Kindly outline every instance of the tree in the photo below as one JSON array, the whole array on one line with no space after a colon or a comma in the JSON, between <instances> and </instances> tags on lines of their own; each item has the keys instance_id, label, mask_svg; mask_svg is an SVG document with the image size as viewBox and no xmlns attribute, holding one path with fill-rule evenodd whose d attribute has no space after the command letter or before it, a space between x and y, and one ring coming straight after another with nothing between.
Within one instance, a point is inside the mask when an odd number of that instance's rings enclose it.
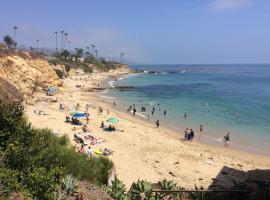
<instances>
[{"instance_id":1,"label":"tree","mask_svg":"<svg viewBox=\"0 0 270 200\"><path fill-rule=\"evenodd\" d=\"M14 36L16 42L16 35L18 27L16 26L13 27L14 31ZM16 43L17 45L17 42Z\"/></svg>"},{"instance_id":2,"label":"tree","mask_svg":"<svg viewBox=\"0 0 270 200\"><path fill-rule=\"evenodd\" d=\"M92 52L94 55L95 51L95 47L97 47L93 44L91 44Z\"/></svg>"},{"instance_id":3,"label":"tree","mask_svg":"<svg viewBox=\"0 0 270 200\"><path fill-rule=\"evenodd\" d=\"M70 54L67 50L64 50L61 54L62 57L63 55L66 60L68 56L69 58Z\"/></svg>"},{"instance_id":4,"label":"tree","mask_svg":"<svg viewBox=\"0 0 270 200\"><path fill-rule=\"evenodd\" d=\"M81 48L75 48L76 52L76 56L77 58L81 58L83 54L83 49Z\"/></svg>"},{"instance_id":5,"label":"tree","mask_svg":"<svg viewBox=\"0 0 270 200\"><path fill-rule=\"evenodd\" d=\"M64 49L66 49L66 45L67 41L68 33L65 33L64 36L65 36L64 45Z\"/></svg>"},{"instance_id":6,"label":"tree","mask_svg":"<svg viewBox=\"0 0 270 200\"><path fill-rule=\"evenodd\" d=\"M90 53L88 54L87 54L86 58L84 60L85 63L94 63L95 61L95 57Z\"/></svg>"},{"instance_id":7,"label":"tree","mask_svg":"<svg viewBox=\"0 0 270 200\"><path fill-rule=\"evenodd\" d=\"M98 59L98 50L95 50L95 55L97 61Z\"/></svg>"},{"instance_id":8,"label":"tree","mask_svg":"<svg viewBox=\"0 0 270 200\"><path fill-rule=\"evenodd\" d=\"M61 47L60 51L62 54L63 44L63 37L64 31L61 31Z\"/></svg>"},{"instance_id":9,"label":"tree","mask_svg":"<svg viewBox=\"0 0 270 200\"><path fill-rule=\"evenodd\" d=\"M4 41L8 48L9 48L10 50L13 43L13 39L9 36L7 35L4 37Z\"/></svg>"},{"instance_id":10,"label":"tree","mask_svg":"<svg viewBox=\"0 0 270 200\"><path fill-rule=\"evenodd\" d=\"M54 32L56 36L56 53L58 51L57 44L57 33L59 32L56 31Z\"/></svg>"},{"instance_id":11,"label":"tree","mask_svg":"<svg viewBox=\"0 0 270 200\"><path fill-rule=\"evenodd\" d=\"M12 47L15 48L16 48L17 44L17 42L13 40L12 43Z\"/></svg>"}]
</instances>

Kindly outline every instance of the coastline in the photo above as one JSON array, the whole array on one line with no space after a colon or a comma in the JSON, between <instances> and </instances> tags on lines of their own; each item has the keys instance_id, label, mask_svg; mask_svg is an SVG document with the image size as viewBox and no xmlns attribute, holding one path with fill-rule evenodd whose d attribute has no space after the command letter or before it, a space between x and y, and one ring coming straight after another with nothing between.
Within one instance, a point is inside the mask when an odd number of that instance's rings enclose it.
<instances>
[{"instance_id":1,"label":"coastline","mask_svg":"<svg viewBox=\"0 0 270 200\"><path fill-rule=\"evenodd\" d=\"M258 168L265 169L270 168L270 158L265 156L252 154L245 152L238 151L228 148L224 152L224 148L195 141L191 142L183 141L179 141L179 135L177 132L177 139L174 131L164 127L156 128L149 122L138 117L134 117L124 111L118 109L110 103L100 97L100 93L84 91L74 85L81 81L68 78L64 82L64 89L56 95L60 101L56 103L44 103L40 102L32 106L27 107L26 114L30 122L35 126L39 128L49 127L60 135L67 135L74 146L76 146L73 140L74 131L71 130L73 126L64 123L66 112L59 112L58 107L60 102L74 105L79 101L81 106L89 103L94 106L90 110L90 122L89 127L91 135L104 138L106 142L91 147L97 149L103 147L110 147L114 152L110 157L115 164L116 174L121 181L122 179L128 187L135 181L139 179L146 179L153 182L156 182L165 178L181 183L183 187L192 188L196 185L207 187L213 183L213 179L220 173L224 166L244 171L252 170ZM119 130L115 133L108 133L99 128L101 121L105 121L107 117L117 117L121 121L115 126ZM101 73L99 74L94 74L83 84L89 87L93 87L98 81L103 88L108 81L110 73ZM43 111L50 114L47 116L36 116L32 111L42 108ZM109 109L109 114L106 113L99 115L97 109L100 105L105 110ZM119 73L115 73L115 78L124 75ZM40 94L42 99L44 95Z\"/></svg>"},{"instance_id":2,"label":"coastline","mask_svg":"<svg viewBox=\"0 0 270 200\"><path fill-rule=\"evenodd\" d=\"M193 142L195 142L209 145L222 148L227 149L238 151L245 153L255 154L256 155L269 157L270 155L270 151L266 152L265 150L257 148L253 146L249 146L244 144L235 143L235 142L224 143L222 139L212 137L211 134L213 130L202 131L202 133L198 128L194 129L193 127L187 127L189 128L193 128L194 131L195 129L195 137ZM100 98L100 101L104 101L107 102L108 106L110 106L116 110L128 115L132 115L130 114L126 113L126 109L121 101L118 101L117 97L111 96L102 95L97 95L99 94L98 92L96 96ZM185 127L182 125L177 127L172 124L166 122L160 126L164 127L163 128L167 129L168 134L176 139L182 138L184 134ZM140 123L148 123L152 126L155 126L155 121L150 118L150 120L147 120L147 116L146 116L142 113L137 111L135 116L139 121L140 119ZM115 87L112 86L112 82L117 82L111 79L104 79L102 82L102 86L109 89L105 89L108 90ZM122 77L128 75L126 74L122 75L116 76L117 81ZM117 102L117 106L112 105L115 100ZM131 104L135 103L136 102L131 102Z\"/></svg>"}]
</instances>

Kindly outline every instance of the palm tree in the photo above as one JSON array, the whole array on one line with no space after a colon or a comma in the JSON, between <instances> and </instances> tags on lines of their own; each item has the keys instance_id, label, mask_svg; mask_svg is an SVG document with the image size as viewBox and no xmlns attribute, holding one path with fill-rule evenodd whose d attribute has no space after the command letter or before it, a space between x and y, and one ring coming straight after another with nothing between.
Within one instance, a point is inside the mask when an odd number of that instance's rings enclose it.
<instances>
[{"instance_id":1,"label":"palm tree","mask_svg":"<svg viewBox=\"0 0 270 200\"><path fill-rule=\"evenodd\" d=\"M56 31L54 32L56 36L56 54L58 50L57 45L57 33L59 32Z\"/></svg>"},{"instance_id":2,"label":"palm tree","mask_svg":"<svg viewBox=\"0 0 270 200\"><path fill-rule=\"evenodd\" d=\"M70 41L68 41L68 49L70 52Z\"/></svg>"},{"instance_id":3,"label":"palm tree","mask_svg":"<svg viewBox=\"0 0 270 200\"><path fill-rule=\"evenodd\" d=\"M4 41L8 48L10 49L13 43L13 39L9 36L7 34L4 38Z\"/></svg>"},{"instance_id":4,"label":"palm tree","mask_svg":"<svg viewBox=\"0 0 270 200\"><path fill-rule=\"evenodd\" d=\"M61 54L62 57L63 55L66 60L68 56L69 58L70 54L67 50L64 50Z\"/></svg>"},{"instance_id":5,"label":"palm tree","mask_svg":"<svg viewBox=\"0 0 270 200\"><path fill-rule=\"evenodd\" d=\"M61 31L61 48L60 52L62 53L63 43L63 37L64 31Z\"/></svg>"},{"instance_id":6,"label":"palm tree","mask_svg":"<svg viewBox=\"0 0 270 200\"><path fill-rule=\"evenodd\" d=\"M125 55L124 52L122 52L120 53L121 61L121 65L123 62L123 56Z\"/></svg>"},{"instance_id":7,"label":"palm tree","mask_svg":"<svg viewBox=\"0 0 270 200\"><path fill-rule=\"evenodd\" d=\"M95 50L96 60L98 60L98 50Z\"/></svg>"},{"instance_id":8,"label":"palm tree","mask_svg":"<svg viewBox=\"0 0 270 200\"><path fill-rule=\"evenodd\" d=\"M93 44L91 44L91 46L93 54L95 53L95 47L97 47Z\"/></svg>"},{"instance_id":9,"label":"palm tree","mask_svg":"<svg viewBox=\"0 0 270 200\"><path fill-rule=\"evenodd\" d=\"M87 48L86 46L87 52L85 53L89 54L89 49L91 48L87 46Z\"/></svg>"},{"instance_id":10,"label":"palm tree","mask_svg":"<svg viewBox=\"0 0 270 200\"><path fill-rule=\"evenodd\" d=\"M19 27L15 26L13 27L14 31L15 41L16 39L16 32L18 28Z\"/></svg>"},{"instance_id":11,"label":"palm tree","mask_svg":"<svg viewBox=\"0 0 270 200\"><path fill-rule=\"evenodd\" d=\"M38 53L38 46L39 40L36 40L37 44L36 45L36 50Z\"/></svg>"},{"instance_id":12,"label":"palm tree","mask_svg":"<svg viewBox=\"0 0 270 200\"><path fill-rule=\"evenodd\" d=\"M65 49L67 41L68 33L65 33L64 36L65 36L64 45L64 49Z\"/></svg>"}]
</instances>

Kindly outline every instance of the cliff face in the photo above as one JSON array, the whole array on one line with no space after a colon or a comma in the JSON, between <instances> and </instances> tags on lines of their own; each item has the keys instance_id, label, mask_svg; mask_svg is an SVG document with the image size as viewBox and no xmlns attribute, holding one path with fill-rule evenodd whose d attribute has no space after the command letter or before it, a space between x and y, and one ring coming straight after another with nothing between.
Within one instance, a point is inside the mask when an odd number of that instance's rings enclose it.
<instances>
[{"instance_id":1,"label":"cliff face","mask_svg":"<svg viewBox=\"0 0 270 200\"><path fill-rule=\"evenodd\" d=\"M37 91L41 92L46 90L48 87L57 86L57 87L61 86L62 82L58 77L56 73L47 61L36 55L25 52L0 52L0 91L5 91L5 95L0 93L2 99L6 97L11 97L21 96L18 94L22 94L24 100L33 96L33 93ZM6 50L0 50L3 51L8 51ZM9 88L6 87L8 84Z\"/></svg>"}]
</instances>

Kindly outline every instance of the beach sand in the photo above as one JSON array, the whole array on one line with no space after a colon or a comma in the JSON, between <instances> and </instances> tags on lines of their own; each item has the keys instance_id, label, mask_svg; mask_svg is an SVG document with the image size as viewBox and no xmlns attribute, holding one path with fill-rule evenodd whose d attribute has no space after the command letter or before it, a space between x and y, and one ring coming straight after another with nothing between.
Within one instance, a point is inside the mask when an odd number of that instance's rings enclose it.
<instances>
[{"instance_id":1,"label":"beach sand","mask_svg":"<svg viewBox=\"0 0 270 200\"><path fill-rule=\"evenodd\" d=\"M102 94L95 92L87 92L87 88L92 87L96 87L100 83L100 87L104 87L104 81L110 79L115 79L111 75L118 77L121 73L116 72L114 73L94 73L88 76L77 77L77 81L75 77L65 79L63 87L54 97L48 97L44 94L37 94L40 100L34 105L28 105L26 109L26 116L33 126L39 128L51 128L56 134L63 135L67 135L70 139L71 143L78 146L73 140L73 135L80 132L82 137L89 134L95 137L100 137L105 138L106 142L90 146L95 150L101 148L108 148L113 150L113 155L108 156L115 163L115 172L118 178L124 182L128 188L135 181L139 179L145 179L152 182L157 182L163 179L173 180L183 187L188 188L194 188L194 184L206 188L213 183L220 174L224 167L232 168L237 170L246 171L256 169L270 169L270 158L259 155L252 154L234 150L227 148L214 146L200 143L196 141L191 142L185 141L181 141L178 134L171 130L163 127L157 128L146 120L140 119L120 110L115 108L112 103L101 98ZM86 103L92 106L89 108L90 120L88 126L90 133L84 133L80 130L76 131L72 131L73 125L64 122L67 111L59 112L59 104L62 103L73 111L76 104L79 103L81 107L80 111L84 112ZM103 120L107 126L105 120L110 117L116 117L121 121L115 125L117 132L106 132L99 127ZM34 114L34 110L41 110L49 115L40 115ZM238 181L245 177L235 174L232 177ZM58 102L43 101L49 98L57 98ZM98 106L103 107L103 114L98 113ZM227 185L230 186L232 183L228 181ZM87 78L87 80L80 80L80 78ZM76 87L76 85L82 85L82 87Z\"/></svg>"}]
</instances>

